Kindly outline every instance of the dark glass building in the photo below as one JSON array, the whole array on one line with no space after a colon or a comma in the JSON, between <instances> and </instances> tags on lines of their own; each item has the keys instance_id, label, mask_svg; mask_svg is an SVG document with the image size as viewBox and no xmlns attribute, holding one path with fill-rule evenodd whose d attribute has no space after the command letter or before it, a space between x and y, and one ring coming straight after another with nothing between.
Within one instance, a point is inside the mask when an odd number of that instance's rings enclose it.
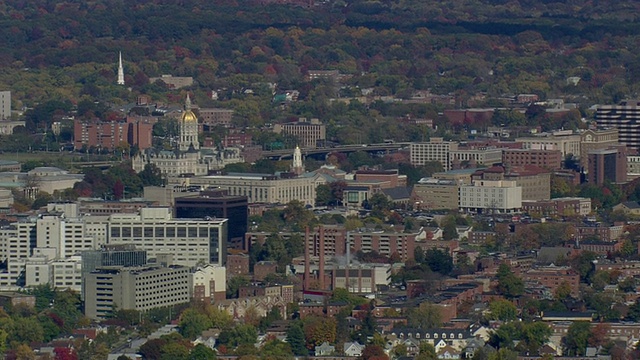
<instances>
[{"instance_id":1,"label":"dark glass building","mask_svg":"<svg viewBox=\"0 0 640 360\"><path fill-rule=\"evenodd\" d=\"M227 246L233 249L248 250L243 248L244 238L248 224L248 201L246 196L230 196L226 190L217 189L203 191L198 195L175 198L175 218L224 218L228 219Z\"/></svg>"}]
</instances>

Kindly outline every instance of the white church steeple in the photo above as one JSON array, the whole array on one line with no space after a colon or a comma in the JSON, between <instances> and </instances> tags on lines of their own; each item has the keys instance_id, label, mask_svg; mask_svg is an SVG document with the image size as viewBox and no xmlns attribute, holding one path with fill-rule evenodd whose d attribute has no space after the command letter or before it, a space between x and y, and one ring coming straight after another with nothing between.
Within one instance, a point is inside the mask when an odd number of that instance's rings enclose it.
<instances>
[{"instance_id":1,"label":"white church steeple","mask_svg":"<svg viewBox=\"0 0 640 360\"><path fill-rule=\"evenodd\" d=\"M292 166L291 171L297 175L300 175L304 173L304 166L302 158L301 150L300 149L297 145L295 150L294 150Z\"/></svg>"},{"instance_id":2,"label":"white church steeple","mask_svg":"<svg viewBox=\"0 0 640 360\"><path fill-rule=\"evenodd\" d=\"M117 82L118 85L125 85L124 74L122 59L122 55L120 51L119 56L118 77Z\"/></svg>"}]
</instances>

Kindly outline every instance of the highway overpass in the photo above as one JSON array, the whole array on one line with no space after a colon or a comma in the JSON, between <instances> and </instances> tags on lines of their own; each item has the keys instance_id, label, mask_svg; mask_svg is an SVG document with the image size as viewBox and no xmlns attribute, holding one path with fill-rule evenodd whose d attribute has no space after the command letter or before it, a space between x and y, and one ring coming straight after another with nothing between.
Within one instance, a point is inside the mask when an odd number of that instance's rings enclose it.
<instances>
[{"instance_id":1,"label":"highway overpass","mask_svg":"<svg viewBox=\"0 0 640 360\"><path fill-rule=\"evenodd\" d=\"M408 142L403 142L399 143L368 144L348 145L324 148L302 148L301 151L303 156L313 156L326 155L330 153L348 153L362 151L371 153L378 152L385 152L396 151L402 148L408 147L411 144ZM261 155L265 158L280 160L292 158L294 150L292 149L263 151Z\"/></svg>"}]
</instances>

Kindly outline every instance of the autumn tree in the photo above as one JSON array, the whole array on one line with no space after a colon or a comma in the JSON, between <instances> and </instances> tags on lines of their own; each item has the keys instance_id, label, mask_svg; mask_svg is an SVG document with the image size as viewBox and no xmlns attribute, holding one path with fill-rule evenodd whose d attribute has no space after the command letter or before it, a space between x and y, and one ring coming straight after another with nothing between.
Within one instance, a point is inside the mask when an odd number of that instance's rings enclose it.
<instances>
[{"instance_id":1,"label":"autumn tree","mask_svg":"<svg viewBox=\"0 0 640 360\"><path fill-rule=\"evenodd\" d=\"M507 321L515 320L517 316L517 309L515 305L511 302L507 300L503 299L499 299L489 302L489 308L490 314L489 318L494 320Z\"/></svg>"},{"instance_id":2,"label":"autumn tree","mask_svg":"<svg viewBox=\"0 0 640 360\"><path fill-rule=\"evenodd\" d=\"M304 325L303 329L304 331L308 349L312 349L316 346L318 346L325 342L334 343L336 336L336 322L335 318L317 317L309 317L304 320Z\"/></svg>"}]
</instances>

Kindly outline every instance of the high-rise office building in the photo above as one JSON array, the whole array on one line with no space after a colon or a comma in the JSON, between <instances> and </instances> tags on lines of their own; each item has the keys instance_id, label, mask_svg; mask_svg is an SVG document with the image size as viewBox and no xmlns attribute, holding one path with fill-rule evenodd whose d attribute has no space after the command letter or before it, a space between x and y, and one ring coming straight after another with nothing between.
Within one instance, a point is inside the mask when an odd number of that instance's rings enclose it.
<instances>
[{"instance_id":1,"label":"high-rise office building","mask_svg":"<svg viewBox=\"0 0 640 360\"><path fill-rule=\"evenodd\" d=\"M625 145L631 149L640 150L640 100L626 100L617 105L601 105L596 108L595 118L599 127L614 128L618 129L618 139L619 143Z\"/></svg>"},{"instance_id":2,"label":"high-rise office building","mask_svg":"<svg viewBox=\"0 0 640 360\"><path fill-rule=\"evenodd\" d=\"M248 202L246 196L234 196L228 195L228 191L219 189L204 191L197 195L175 198L175 213L177 218L200 218L198 219L211 218L228 219L228 224L227 247L232 248L241 249L248 224Z\"/></svg>"},{"instance_id":3,"label":"high-rise office building","mask_svg":"<svg viewBox=\"0 0 640 360\"><path fill-rule=\"evenodd\" d=\"M591 184L598 185L603 184L607 181L613 183L623 183L627 181L627 152L625 146L618 146L607 149L594 150L588 153L588 182Z\"/></svg>"}]
</instances>

